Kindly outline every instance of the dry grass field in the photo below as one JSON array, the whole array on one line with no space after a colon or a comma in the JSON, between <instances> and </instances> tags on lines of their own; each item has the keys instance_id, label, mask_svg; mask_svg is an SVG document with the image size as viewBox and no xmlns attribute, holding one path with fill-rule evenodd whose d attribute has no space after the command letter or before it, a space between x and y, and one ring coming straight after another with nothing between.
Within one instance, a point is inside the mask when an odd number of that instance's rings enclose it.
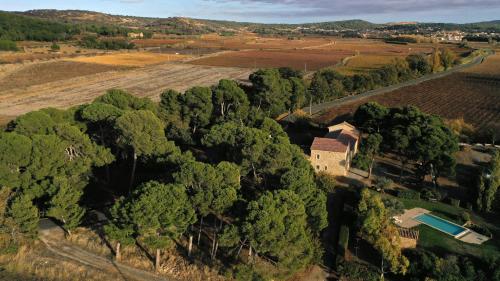
<instances>
[{"instance_id":1,"label":"dry grass field","mask_svg":"<svg viewBox=\"0 0 500 281\"><path fill-rule=\"evenodd\" d=\"M468 123L472 124L476 130L488 125L500 123L500 54L488 57L484 63L444 77L424 82L417 85L405 87L391 92L371 97L334 108L318 116L316 120L322 123L332 123L346 118L354 112L359 105L370 101L374 101L387 106L415 105L425 112L442 116L447 119L457 119L462 118Z\"/></svg>"},{"instance_id":2,"label":"dry grass field","mask_svg":"<svg viewBox=\"0 0 500 281\"><path fill-rule=\"evenodd\" d=\"M20 280L27 281L37 281L42 280L63 281L67 280L82 281L123 280L118 272L106 272L87 266L78 263L69 259L65 259L55 255L46 249L42 243L37 241L34 245L21 247L16 255L8 255L4 254L0 255L0 264L4 270L0 270L0 281L7 281Z\"/></svg>"},{"instance_id":3,"label":"dry grass field","mask_svg":"<svg viewBox=\"0 0 500 281\"><path fill-rule=\"evenodd\" d=\"M125 89L138 96L151 98L157 100L161 92L168 88L183 91L190 87L200 85L211 86L223 78L245 80L252 71L248 69L189 65L171 62L126 70L122 67L88 64L90 68L111 67L109 71L95 73L79 77L78 68L70 67L75 70L73 76L51 82L39 81L40 83L34 84L27 80L19 79L19 84L14 88L7 89L0 88L0 120L5 120L30 111L48 107L65 108L92 101L95 97L104 94L106 90L113 88ZM50 74L51 68L57 68L60 63L83 64L74 62L55 62L48 62L44 67L49 68L45 71ZM7 77L0 78L0 84L8 84ZM22 67L16 75L23 75Z\"/></svg>"},{"instance_id":4,"label":"dry grass field","mask_svg":"<svg viewBox=\"0 0 500 281\"><path fill-rule=\"evenodd\" d=\"M51 51L51 47L52 43L27 41L16 42L19 49L19 52L0 51L0 64L9 64L30 62L41 61L45 61L60 58L65 58L86 55L92 55L105 53L108 51L82 48L69 43L59 43L60 49L59 51Z\"/></svg>"},{"instance_id":5,"label":"dry grass field","mask_svg":"<svg viewBox=\"0 0 500 281\"><path fill-rule=\"evenodd\" d=\"M4 91L16 89L24 89L34 85L36 85L69 79L77 77L95 74L110 71L116 71L130 69L129 67L119 66L113 66L101 64L96 64L79 62L56 60L58 61L53 61L28 64L21 67L11 67L11 70L7 67L3 69L4 75L0 77L0 91Z\"/></svg>"},{"instance_id":6,"label":"dry grass field","mask_svg":"<svg viewBox=\"0 0 500 281\"><path fill-rule=\"evenodd\" d=\"M102 65L126 66L137 67L143 67L149 65L158 64L166 62L175 61L179 61L184 59L189 58L189 56L177 54L157 54L145 52L131 52L127 53L118 53L87 57L79 57L75 58L67 59L69 61L85 63L90 63Z\"/></svg>"}]
</instances>

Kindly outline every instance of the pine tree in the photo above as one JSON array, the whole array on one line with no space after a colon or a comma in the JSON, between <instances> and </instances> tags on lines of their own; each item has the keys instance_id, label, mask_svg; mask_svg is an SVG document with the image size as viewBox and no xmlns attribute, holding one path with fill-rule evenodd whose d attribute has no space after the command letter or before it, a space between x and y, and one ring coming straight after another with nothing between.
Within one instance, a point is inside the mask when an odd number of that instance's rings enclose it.
<instances>
[{"instance_id":1,"label":"pine tree","mask_svg":"<svg viewBox=\"0 0 500 281\"><path fill-rule=\"evenodd\" d=\"M23 233L27 238L32 238L36 237L37 233L39 218L39 214L38 209L34 206L30 197L21 193L20 195L15 198L11 204L9 210L9 215L14 221L17 227L18 232Z\"/></svg>"},{"instance_id":2,"label":"pine tree","mask_svg":"<svg viewBox=\"0 0 500 281\"><path fill-rule=\"evenodd\" d=\"M47 213L50 216L55 218L59 220L63 223L65 228L71 236L71 230L77 227L81 222L81 220L85 212L83 208L79 206L79 201L82 194L80 190L72 188L68 184L67 180L63 179L57 179L57 184L59 188L56 194L51 198L50 202L50 206Z\"/></svg>"}]
</instances>

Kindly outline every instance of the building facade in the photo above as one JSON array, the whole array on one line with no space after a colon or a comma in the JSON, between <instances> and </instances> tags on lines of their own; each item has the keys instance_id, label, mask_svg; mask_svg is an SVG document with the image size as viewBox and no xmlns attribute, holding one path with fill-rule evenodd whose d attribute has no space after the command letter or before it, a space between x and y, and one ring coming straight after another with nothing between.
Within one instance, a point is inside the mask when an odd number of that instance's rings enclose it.
<instances>
[{"instance_id":1,"label":"building facade","mask_svg":"<svg viewBox=\"0 0 500 281\"><path fill-rule=\"evenodd\" d=\"M360 132L353 126L346 122L345 122L328 127L329 132L323 138L317 137L315 138L311 146L311 152L310 161L316 172L324 172L334 176L344 176L348 173L352 160L358 149L360 136Z\"/></svg>"}]
</instances>

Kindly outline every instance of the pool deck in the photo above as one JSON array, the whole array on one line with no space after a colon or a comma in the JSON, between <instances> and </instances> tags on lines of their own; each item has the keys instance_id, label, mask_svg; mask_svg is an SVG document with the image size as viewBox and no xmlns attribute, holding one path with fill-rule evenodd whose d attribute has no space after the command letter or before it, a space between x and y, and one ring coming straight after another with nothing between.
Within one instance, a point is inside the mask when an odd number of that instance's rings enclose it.
<instances>
[{"instance_id":1,"label":"pool deck","mask_svg":"<svg viewBox=\"0 0 500 281\"><path fill-rule=\"evenodd\" d=\"M405 210L405 211L402 215L396 216L394 217L395 221L396 224L401 227L408 228L412 228L417 226L421 224L422 223L414 219L413 218L422 214L430 213L430 211L422 208L412 208L414 209Z\"/></svg>"},{"instance_id":2,"label":"pool deck","mask_svg":"<svg viewBox=\"0 0 500 281\"><path fill-rule=\"evenodd\" d=\"M422 223L414 219L416 217L422 214L431 213L430 211L422 208L415 208L407 210L402 214L394 217L393 216L395 224L401 227L408 228L412 228L422 224ZM457 239L464 242L478 245L483 243L490 239L489 237L485 236L466 228L466 231L454 237Z\"/></svg>"},{"instance_id":3,"label":"pool deck","mask_svg":"<svg viewBox=\"0 0 500 281\"><path fill-rule=\"evenodd\" d=\"M489 240L490 238L481 234L478 233L471 230L468 230L466 233L458 237L455 238L458 239L461 241L468 243L475 244L479 245Z\"/></svg>"}]
</instances>

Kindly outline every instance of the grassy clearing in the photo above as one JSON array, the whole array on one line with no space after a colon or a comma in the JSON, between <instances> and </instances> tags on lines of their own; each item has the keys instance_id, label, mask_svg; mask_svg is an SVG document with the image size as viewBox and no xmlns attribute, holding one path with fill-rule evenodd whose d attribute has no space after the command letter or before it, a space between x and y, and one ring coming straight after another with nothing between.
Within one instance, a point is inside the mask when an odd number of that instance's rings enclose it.
<instances>
[{"instance_id":1,"label":"grassy clearing","mask_svg":"<svg viewBox=\"0 0 500 281\"><path fill-rule=\"evenodd\" d=\"M418 247L420 247L443 255L450 254L456 254L476 257L477 258L481 258L492 255L497 255L500 253L498 239L492 239L480 245L468 244L456 239L451 236L431 228L425 225L420 225L418 228L420 232L420 236L418 242Z\"/></svg>"},{"instance_id":2,"label":"grassy clearing","mask_svg":"<svg viewBox=\"0 0 500 281\"><path fill-rule=\"evenodd\" d=\"M69 59L67 60L78 62L93 63L97 64L122 66L141 67L172 61L176 61L183 60L189 57L185 55L169 54L159 54L140 52L132 52L130 53L121 53L105 55L88 57L81 57Z\"/></svg>"}]
</instances>

